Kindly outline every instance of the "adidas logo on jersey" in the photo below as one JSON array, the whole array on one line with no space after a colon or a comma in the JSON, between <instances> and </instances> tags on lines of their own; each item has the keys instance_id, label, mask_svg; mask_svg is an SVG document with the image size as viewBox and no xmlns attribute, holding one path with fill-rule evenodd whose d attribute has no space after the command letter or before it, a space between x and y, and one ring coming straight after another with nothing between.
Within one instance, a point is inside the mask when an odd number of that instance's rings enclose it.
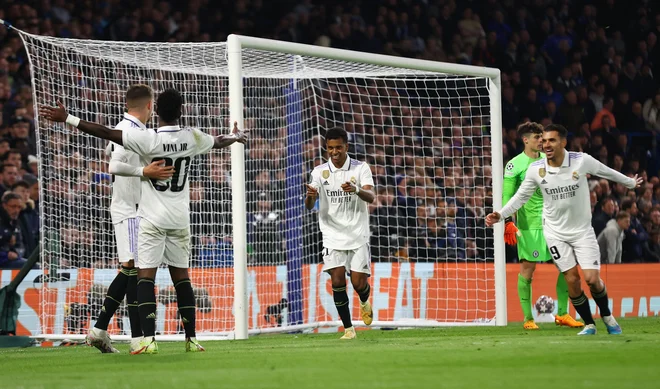
<instances>
[{"instance_id":1,"label":"adidas logo on jersey","mask_svg":"<svg viewBox=\"0 0 660 389\"><path fill-rule=\"evenodd\" d=\"M541 184L547 184L547 182L544 178L541 182Z\"/></svg>"},{"instance_id":2,"label":"adidas logo on jersey","mask_svg":"<svg viewBox=\"0 0 660 389\"><path fill-rule=\"evenodd\" d=\"M324 181L323 185L330 185L328 181Z\"/></svg>"}]
</instances>

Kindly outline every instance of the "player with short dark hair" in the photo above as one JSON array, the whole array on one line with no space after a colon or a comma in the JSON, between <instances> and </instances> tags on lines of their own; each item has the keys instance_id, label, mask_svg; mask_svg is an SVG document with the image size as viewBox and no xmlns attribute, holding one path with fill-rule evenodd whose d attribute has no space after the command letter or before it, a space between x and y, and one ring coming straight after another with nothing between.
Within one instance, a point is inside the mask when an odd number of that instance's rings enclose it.
<instances>
[{"instance_id":1,"label":"player with short dark hair","mask_svg":"<svg viewBox=\"0 0 660 389\"><path fill-rule=\"evenodd\" d=\"M569 152L565 149L567 142L567 130L561 125L549 125L543 131L543 150L547 156L529 165L525 178L517 192L499 212L493 212L486 217L486 224L490 226L512 215L528 201L537 189L541 190L543 197L543 232L554 263L565 276L571 301L577 312L584 319L585 327L578 335L596 335L596 328L588 301L581 287L580 276L577 265L581 267L592 296L598 307L608 332L612 334L621 334L621 329L610 311L607 289L600 277L600 251L591 221L590 193L587 178L588 174L597 176L623 184L629 188L639 187L644 180L635 175L632 179L602 164L587 154L579 152Z\"/></svg>"},{"instance_id":2,"label":"player with short dark hair","mask_svg":"<svg viewBox=\"0 0 660 389\"><path fill-rule=\"evenodd\" d=\"M507 218L505 228L505 242L510 245L517 245L518 256L520 264L517 287L520 304L524 315L523 329L534 330L539 328L535 322L532 310L532 280L537 263L548 261L552 259L543 234L543 197L538 190L531 196L530 200L517 211L514 222L513 217ZM503 203L506 204L514 195L524 180L528 168L532 163L546 157L541 151L543 127L540 123L528 122L520 125L517 132L524 144L524 151L509 161L505 168L503 187ZM585 325L568 315L568 289L564 275L559 272L556 287L558 312L555 318L555 324L578 328Z\"/></svg>"},{"instance_id":3,"label":"player with short dark hair","mask_svg":"<svg viewBox=\"0 0 660 389\"><path fill-rule=\"evenodd\" d=\"M164 161L164 165L175 167L171 179L162 180L154 179L142 181L139 214L140 219L138 237L138 300L141 325L144 336L138 347L132 354L157 353L158 349L155 339L156 302L154 285L157 268L163 264L167 265L176 290L178 306L186 337L186 351L205 351L195 338L195 297L188 272L190 252L190 239L189 190L188 173L192 160L196 155L208 153L212 148L225 148L236 142L246 143L248 134L239 130L235 122L232 134L215 137L203 133L197 129L182 128L177 124L181 114L182 97L177 90L169 89L159 94L156 105L160 123L157 133L142 127L132 131L112 130L101 125L81 120L67 113L63 105L58 102L59 108L41 107L42 114L49 120L67 123L91 135L112 141L139 155L142 166L158 161Z\"/></svg>"},{"instance_id":4,"label":"player with short dark hair","mask_svg":"<svg viewBox=\"0 0 660 389\"><path fill-rule=\"evenodd\" d=\"M319 199L319 224L323 239L323 270L330 274L335 304L344 327L345 332L341 339L354 339L356 335L351 319L348 295L346 289L346 275L348 271L354 290L359 294L361 315L365 325L371 325L373 318L373 311L369 302L370 290L368 279L371 272L369 217L367 205L375 200L373 189L374 184L371 171L367 164L348 157L348 135L343 128L331 128L326 133L325 139L329 161L314 168L311 174L311 181L307 186L305 205L308 210L314 208L317 199Z\"/></svg>"},{"instance_id":5,"label":"player with short dark hair","mask_svg":"<svg viewBox=\"0 0 660 389\"><path fill-rule=\"evenodd\" d=\"M114 353L119 351L111 346L111 340L107 332L108 325L126 295L132 338L130 348L134 352L142 338L137 302L137 270L135 263L137 252L137 237L138 225L137 212L141 194L140 183L141 177L153 179L166 179L172 176L174 168L162 166L162 163L154 163L143 167L137 154L124 148L119 144L110 141L106 149L106 155L110 156L109 171L113 176L110 211L115 237L118 258L120 263L120 271L108 287L107 293L95 324L90 328L86 337L86 343L97 348L103 353ZM148 85L136 84L128 88L125 95L126 112L123 119L115 128L124 131L133 131L146 128L146 123L150 120L153 110L153 91Z\"/></svg>"}]
</instances>

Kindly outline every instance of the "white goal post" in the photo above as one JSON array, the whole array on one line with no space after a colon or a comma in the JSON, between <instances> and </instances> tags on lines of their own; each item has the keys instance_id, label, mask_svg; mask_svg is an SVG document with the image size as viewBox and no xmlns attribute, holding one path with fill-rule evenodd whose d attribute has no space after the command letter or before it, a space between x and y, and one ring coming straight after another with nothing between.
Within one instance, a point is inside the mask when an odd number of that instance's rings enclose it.
<instances>
[{"instance_id":1,"label":"white goal post","mask_svg":"<svg viewBox=\"0 0 660 389\"><path fill-rule=\"evenodd\" d=\"M502 223L489 230L483 224L484 209L501 209L503 172L500 71L496 69L365 53L230 34L226 43L158 43L76 40L33 35L19 31L30 59L35 106L61 101L79 118L113 126L122 118L124 90L133 83L148 83L157 93L171 86L181 91L185 102L181 125L195 127L214 135L229 131L231 122L252 131L251 142L199 158L190 171L193 255L190 274L197 293L199 337L243 339L259 333L335 330L340 326L329 288L329 278L321 270L316 212L303 209L304 184L313 166L322 160L324 131L333 126L345 126L350 138L350 154L371 164L379 201L372 208L372 298L375 311L374 328L507 324L506 273ZM40 173L42 270L33 270L19 290L25 300L18 321L33 336L43 339L81 339L118 267L107 209L111 192L103 143L63 126L54 126L36 116ZM158 274L158 332L163 340L183 339L166 270ZM120 315L109 328L114 340L128 340L126 317ZM348 285L352 316L358 319L355 293Z\"/></svg>"}]
</instances>

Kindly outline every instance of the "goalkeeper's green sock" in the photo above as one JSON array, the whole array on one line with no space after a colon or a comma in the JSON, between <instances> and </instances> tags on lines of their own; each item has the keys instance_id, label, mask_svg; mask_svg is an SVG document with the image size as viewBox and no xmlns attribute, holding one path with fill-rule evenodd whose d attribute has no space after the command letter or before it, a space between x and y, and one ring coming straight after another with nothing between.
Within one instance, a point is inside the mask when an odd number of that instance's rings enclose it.
<instances>
[{"instance_id":1,"label":"goalkeeper's green sock","mask_svg":"<svg viewBox=\"0 0 660 389\"><path fill-rule=\"evenodd\" d=\"M518 276L518 294L521 306L524 316L524 321L533 320L531 300L532 289L531 284L533 280L524 278L520 273Z\"/></svg>"},{"instance_id":2,"label":"goalkeeper's green sock","mask_svg":"<svg viewBox=\"0 0 660 389\"><path fill-rule=\"evenodd\" d=\"M560 272L557 281L556 285L557 301L557 309L558 307L557 315L562 316L568 313L568 304L569 296L568 289L564 274Z\"/></svg>"}]
</instances>

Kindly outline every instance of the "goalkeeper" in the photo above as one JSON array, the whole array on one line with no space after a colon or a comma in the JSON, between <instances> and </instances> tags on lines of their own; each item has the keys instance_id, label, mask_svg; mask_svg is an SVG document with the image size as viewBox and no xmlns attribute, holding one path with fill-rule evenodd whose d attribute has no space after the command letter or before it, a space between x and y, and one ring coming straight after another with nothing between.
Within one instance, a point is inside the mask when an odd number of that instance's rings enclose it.
<instances>
[{"instance_id":1,"label":"goalkeeper","mask_svg":"<svg viewBox=\"0 0 660 389\"><path fill-rule=\"evenodd\" d=\"M504 240L507 245L517 245L518 255L521 266L520 273L518 277L518 294L522 310L524 314L524 329L530 330L539 329L532 314L532 290L531 285L536 263L550 261L551 257L542 230L542 223L543 198L539 188L526 204L517 211L516 218L517 226L511 218L506 220ZM503 204L505 204L514 196L524 179L529 165L546 156L540 152L543 128L541 124L528 122L520 125L517 132L524 144L524 151L509 161L505 169L503 191ZM568 314L568 288L563 274L559 272L556 286L558 313L555 317L555 324L575 328L584 326L583 322L578 322Z\"/></svg>"}]
</instances>

